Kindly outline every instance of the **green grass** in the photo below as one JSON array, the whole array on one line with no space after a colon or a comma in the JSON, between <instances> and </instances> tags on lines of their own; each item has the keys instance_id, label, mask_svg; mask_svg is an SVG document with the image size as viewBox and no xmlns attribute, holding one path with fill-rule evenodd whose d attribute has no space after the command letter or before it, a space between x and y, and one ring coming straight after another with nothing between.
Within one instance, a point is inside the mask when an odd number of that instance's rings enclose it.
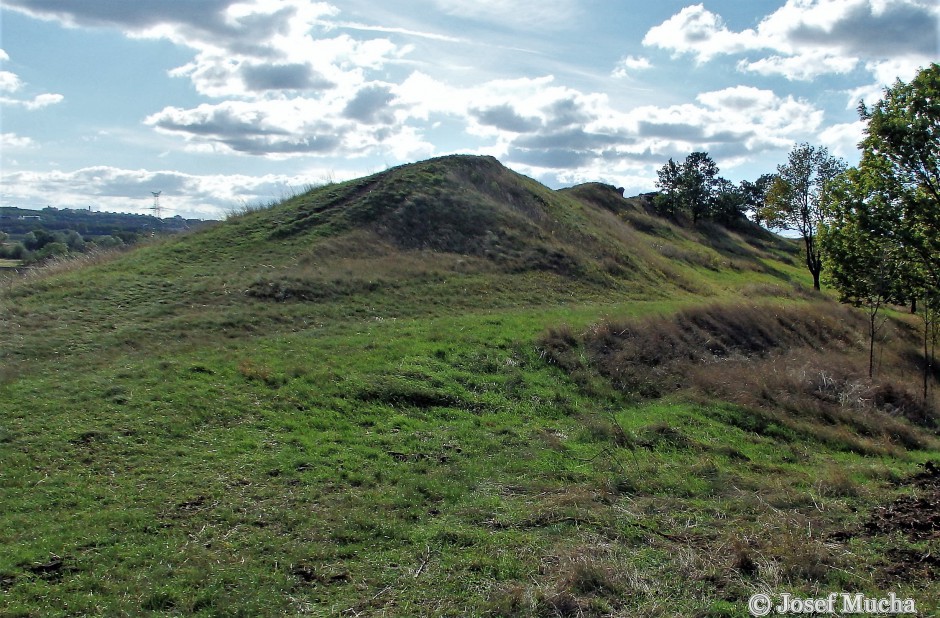
<instances>
[{"instance_id":1,"label":"green grass","mask_svg":"<svg viewBox=\"0 0 940 618\"><path fill-rule=\"evenodd\" d=\"M543 341L548 329L565 325L578 347L606 323L668 316L706 304L821 308L834 303L805 291L808 282L785 243L740 233L683 229L636 210L614 213L533 186L476 164L451 170L439 161L436 168L404 169L384 181L407 201L407 186L447 187L455 176L484 193L497 214L504 195L535 208L539 196L569 219L556 230L564 240L540 239L582 266L578 274L550 268L519 268L508 245L497 256L402 247L382 229L352 225L359 207L376 217L379 200L336 213L323 204L347 203L377 179L321 188L268 210L245 214L212 229L74 266L59 265L0 286L0 614L14 616L124 615L277 616L533 616L682 615L745 616L748 595L765 589L806 594L841 590L912 595L927 616L940 588L897 557L936 551L936 541L865 531L873 510L915 490L905 479L938 454L932 431L910 427L929 446L910 449L879 436L865 438L873 450L842 448L816 425L694 384L649 400L619 388L586 355L578 372L550 362ZM307 292L307 300L251 294L271 285ZM832 431L849 432L847 421L837 419ZM595 248L571 240L600 238Z\"/></svg>"}]
</instances>

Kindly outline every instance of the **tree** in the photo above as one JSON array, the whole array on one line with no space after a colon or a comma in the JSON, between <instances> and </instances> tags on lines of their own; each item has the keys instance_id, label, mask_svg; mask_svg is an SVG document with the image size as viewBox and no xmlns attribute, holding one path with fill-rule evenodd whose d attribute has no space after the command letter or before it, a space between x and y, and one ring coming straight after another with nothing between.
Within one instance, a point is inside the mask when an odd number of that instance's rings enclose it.
<instances>
[{"instance_id":1,"label":"tree","mask_svg":"<svg viewBox=\"0 0 940 618\"><path fill-rule=\"evenodd\" d=\"M24 263L31 264L38 264L57 257L66 257L69 253L68 246L64 243L57 241L46 243L41 249L34 252L24 259Z\"/></svg>"},{"instance_id":2,"label":"tree","mask_svg":"<svg viewBox=\"0 0 940 618\"><path fill-rule=\"evenodd\" d=\"M55 241L55 238L53 234L44 229L39 228L31 231L24 235L23 242L26 249L32 251L40 250L48 244Z\"/></svg>"},{"instance_id":3,"label":"tree","mask_svg":"<svg viewBox=\"0 0 940 618\"><path fill-rule=\"evenodd\" d=\"M660 190L660 194L656 198L655 202L657 209L661 215L675 218L681 208L682 200L681 193L682 189L681 182L682 169L671 157L665 165L657 172L658 176L657 186Z\"/></svg>"},{"instance_id":4,"label":"tree","mask_svg":"<svg viewBox=\"0 0 940 618\"><path fill-rule=\"evenodd\" d=\"M77 231L71 230L66 230L63 234L62 242L64 242L68 247L70 251L76 251L80 252L85 250L85 243L83 237Z\"/></svg>"},{"instance_id":5,"label":"tree","mask_svg":"<svg viewBox=\"0 0 940 618\"><path fill-rule=\"evenodd\" d=\"M869 378L874 377L874 355L876 338L886 319L882 311L885 305L905 297L905 287L911 283L904 278L910 274L905 249L896 236L899 212L893 197L879 182L879 177L861 169L852 168L831 183L831 196L830 219L821 227L819 239L825 258L828 281L839 291L841 301L866 308L869 328Z\"/></svg>"},{"instance_id":6,"label":"tree","mask_svg":"<svg viewBox=\"0 0 940 618\"><path fill-rule=\"evenodd\" d=\"M736 186L730 181L719 177L716 183L716 191L708 217L723 224L730 224L744 218L747 207L746 197L742 189Z\"/></svg>"},{"instance_id":7,"label":"tree","mask_svg":"<svg viewBox=\"0 0 940 618\"><path fill-rule=\"evenodd\" d=\"M776 178L776 174L763 174L754 182L742 180L738 190L743 203L743 210L751 212L756 223L762 223L760 214L765 205L766 197L770 188Z\"/></svg>"},{"instance_id":8,"label":"tree","mask_svg":"<svg viewBox=\"0 0 940 618\"><path fill-rule=\"evenodd\" d=\"M687 157L683 166L682 183L686 209L692 216L694 225L701 219L711 218L718 193L720 179L718 175L719 169L715 162L705 152L693 152Z\"/></svg>"},{"instance_id":9,"label":"tree","mask_svg":"<svg viewBox=\"0 0 940 618\"><path fill-rule=\"evenodd\" d=\"M933 354L927 355L929 334L936 332L936 317L940 308L940 65L935 63L924 69L908 84L897 79L895 85L886 89L883 98L870 109L863 103L859 105L860 116L867 124L860 167L877 179L883 190L894 196L900 211L895 232L897 242L911 259L910 286L925 302L922 311L924 322L924 398L928 393L928 376L932 372Z\"/></svg>"},{"instance_id":10,"label":"tree","mask_svg":"<svg viewBox=\"0 0 940 618\"><path fill-rule=\"evenodd\" d=\"M720 180L718 167L708 154L703 152L692 152L681 165L671 159L659 170L657 186L661 192L656 201L660 213L667 216L676 217L680 212L691 216L694 224L704 218L711 218L718 192Z\"/></svg>"},{"instance_id":11,"label":"tree","mask_svg":"<svg viewBox=\"0 0 940 618\"><path fill-rule=\"evenodd\" d=\"M894 86L886 89L884 97L869 110L863 103L859 107L860 116L869 123L862 144L865 160L862 164L881 176L881 181L898 195L903 212L903 242L915 252L933 289L940 289L940 65L935 63L923 70L908 85L898 80Z\"/></svg>"},{"instance_id":12,"label":"tree","mask_svg":"<svg viewBox=\"0 0 940 618\"><path fill-rule=\"evenodd\" d=\"M802 236L806 265L812 275L815 289L820 290L820 276L823 265L821 249L817 241L819 227L825 221L831 181L844 171L846 166L840 159L830 156L826 147L816 147L803 143L795 147L789 154L787 164L778 166L778 173L767 193L764 207L760 212L761 219L771 226L796 231Z\"/></svg>"},{"instance_id":13,"label":"tree","mask_svg":"<svg viewBox=\"0 0 940 618\"><path fill-rule=\"evenodd\" d=\"M7 245L4 249L4 257L8 259L23 260L28 254L28 252L22 244L17 242L11 245Z\"/></svg>"}]
</instances>

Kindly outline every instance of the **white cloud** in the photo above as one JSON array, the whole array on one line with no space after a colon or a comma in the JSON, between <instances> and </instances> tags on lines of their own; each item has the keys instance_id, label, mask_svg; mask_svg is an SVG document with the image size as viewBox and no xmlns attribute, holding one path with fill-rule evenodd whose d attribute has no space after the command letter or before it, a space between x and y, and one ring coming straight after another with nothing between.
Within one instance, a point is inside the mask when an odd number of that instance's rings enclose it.
<instances>
[{"instance_id":1,"label":"white cloud","mask_svg":"<svg viewBox=\"0 0 940 618\"><path fill-rule=\"evenodd\" d=\"M399 34L411 37L454 43L460 43L467 42L466 40L458 37L439 33L422 31L406 28L384 26L350 22L343 22L337 21L329 24L334 27L367 32L379 32L389 34Z\"/></svg>"},{"instance_id":2,"label":"white cloud","mask_svg":"<svg viewBox=\"0 0 940 618\"><path fill-rule=\"evenodd\" d=\"M923 54L936 52L936 20L940 12L936 3L931 0L788 0L785 5L764 19L758 27L759 34L772 42L775 49L787 53L796 53L807 45L833 50L844 55L868 57L875 54L886 57L916 53Z\"/></svg>"},{"instance_id":3,"label":"white cloud","mask_svg":"<svg viewBox=\"0 0 940 618\"><path fill-rule=\"evenodd\" d=\"M428 152L428 147L415 128L406 126L407 115L398 114L399 108L392 85L373 81L350 93L333 92L321 98L302 97L240 101L225 101L215 104L205 104L189 109L168 107L148 117L144 122L163 133L182 136L194 151L239 153L280 158L302 156L329 156L358 157L377 152L390 151L403 155Z\"/></svg>"},{"instance_id":4,"label":"white cloud","mask_svg":"<svg viewBox=\"0 0 940 618\"><path fill-rule=\"evenodd\" d=\"M207 152L234 152L272 157L325 156L357 157L390 153L400 160L438 153L424 134L440 121L476 139L475 149L502 158L508 164L546 171L615 169L629 175L671 156L682 156L694 150L709 150L733 160L755 153L783 149L819 130L823 113L806 101L744 86L700 94L694 103L669 107L647 106L625 112L615 109L605 94L584 92L557 84L553 76L489 81L461 87L416 71L400 83L372 81L353 89L341 84L314 97L232 100L185 109L168 107L145 120L160 131L184 137L190 149ZM631 59L631 64L642 66L642 59Z\"/></svg>"},{"instance_id":5,"label":"white cloud","mask_svg":"<svg viewBox=\"0 0 940 618\"><path fill-rule=\"evenodd\" d=\"M7 71L0 71L0 92L5 92L12 93L18 91L22 85L20 78L14 73Z\"/></svg>"},{"instance_id":6,"label":"white cloud","mask_svg":"<svg viewBox=\"0 0 940 618\"><path fill-rule=\"evenodd\" d=\"M819 76L831 74L846 74L855 69L858 64L858 59L851 57L832 55L820 50L813 50L803 54L791 56L784 56L774 55L754 61L741 60L737 65L739 70L753 72L768 76L779 75L791 80L812 80Z\"/></svg>"},{"instance_id":7,"label":"white cloud","mask_svg":"<svg viewBox=\"0 0 940 618\"><path fill-rule=\"evenodd\" d=\"M874 82L847 91L847 108L855 109L862 100L869 106L883 97L885 88L893 86L899 79L904 82L908 82L916 76L920 69L926 68L927 64L922 58L915 56L908 56L867 63L866 68L875 78Z\"/></svg>"},{"instance_id":8,"label":"white cloud","mask_svg":"<svg viewBox=\"0 0 940 618\"><path fill-rule=\"evenodd\" d=\"M858 157L858 145L864 137L864 131L867 126L865 122L857 121L852 123L837 124L826 128L819 135L820 143L827 147L836 156L847 159L854 159Z\"/></svg>"},{"instance_id":9,"label":"white cloud","mask_svg":"<svg viewBox=\"0 0 940 618\"><path fill-rule=\"evenodd\" d=\"M307 35L293 38L287 37L261 54L257 49L248 54L229 49L216 49L208 45L200 49L193 61L170 72L174 77L188 77L199 93L213 97L268 98L280 96L285 89L313 94L334 88L354 89L366 81L365 72L381 70L386 63L400 59L409 50L397 46L385 39L358 41L345 34L336 37L315 39Z\"/></svg>"},{"instance_id":10,"label":"white cloud","mask_svg":"<svg viewBox=\"0 0 940 618\"><path fill-rule=\"evenodd\" d=\"M24 103L25 107L30 110L41 109L52 105L56 105L60 103L64 100L64 96L60 94L53 94L42 94L35 97L31 100Z\"/></svg>"},{"instance_id":11,"label":"white cloud","mask_svg":"<svg viewBox=\"0 0 940 618\"><path fill-rule=\"evenodd\" d=\"M34 142L31 138L24 136L19 136L14 133L2 133L0 136L0 146L7 148L28 148L34 146Z\"/></svg>"},{"instance_id":12,"label":"white cloud","mask_svg":"<svg viewBox=\"0 0 940 618\"><path fill-rule=\"evenodd\" d=\"M738 63L738 70L769 75L780 75L791 80L811 80L823 75L848 73L862 63L872 72L885 63L897 65L898 58L921 66L936 57L938 37L937 23L940 16L940 6L933 0L787 0L786 4L761 20L756 29L747 29L737 32L728 29L721 18L700 4L687 7L661 24L650 29L643 41L644 45L666 49L676 55L691 54L699 62L706 62L717 56L768 51L769 55L755 59L745 58Z\"/></svg>"},{"instance_id":13,"label":"white cloud","mask_svg":"<svg viewBox=\"0 0 940 618\"><path fill-rule=\"evenodd\" d=\"M742 86L700 94L694 103L666 107L644 106L625 112L614 109L604 93L585 93L555 84L551 76L535 79L497 80L462 89L435 80L417 72L397 90L405 114L415 113L425 120L439 113L462 121L468 134L491 140L486 152L504 160L508 164L558 178L563 172L577 175L585 171L618 170L628 176L668 157L706 149L737 162L749 154L786 149L795 142L809 138L822 124L823 112L809 102L789 96L780 97L771 91Z\"/></svg>"},{"instance_id":14,"label":"white cloud","mask_svg":"<svg viewBox=\"0 0 940 618\"><path fill-rule=\"evenodd\" d=\"M929 66L922 57L915 55L910 56L903 56L866 63L866 67L872 74L880 85L891 86L899 79L906 82L914 78L920 70ZM940 45L940 33L938 33L938 45Z\"/></svg>"},{"instance_id":15,"label":"white cloud","mask_svg":"<svg viewBox=\"0 0 940 618\"><path fill-rule=\"evenodd\" d=\"M352 177L352 172L325 169L311 170L308 174L251 176L245 175L195 175L169 170L156 171L123 169L105 166L94 166L69 172L59 171L44 172L24 171L7 174L0 198L3 202L30 205L53 205L59 207L85 207L92 205L109 211L147 213L152 203L151 191L162 191L161 203L170 217L177 214L189 218L218 218L247 204L262 204L285 198L310 184L316 184L328 178L339 180Z\"/></svg>"},{"instance_id":16,"label":"white cloud","mask_svg":"<svg viewBox=\"0 0 940 618\"><path fill-rule=\"evenodd\" d=\"M748 86L738 86L716 91L702 93L696 97L698 101L714 109L728 109L734 112L747 112L751 110L772 108L780 99L771 91Z\"/></svg>"},{"instance_id":17,"label":"white cloud","mask_svg":"<svg viewBox=\"0 0 940 618\"><path fill-rule=\"evenodd\" d=\"M746 30L739 33L728 30L720 16L705 9L702 3L684 8L678 13L661 24L650 29L642 41L644 45L658 47L669 50L678 55L689 53L694 55L699 62L705 62L718 55L737 53L762 46L754 30Z\"/></svg>"},{"instance_id":18,"label":"white cloud","mask_svg":"<svg viewBox=\"0 0 940 618\"><path fill-rule=\"evenodd\" d=\"M31 111L40 109L61 103L64 99L63 95L57 94L43 94L27 100L4 97L0 97L0 104L4 104L14 106L21 106Z\"/></svg>"},{"instance_id":19,"label":"white cloud","mask_svg":"<svg viewBox=\"0 0 940 618\"><path fill-rule=\"evenodd\" d=\"M0 48L0 61L9 61L10 59L9 55L7 53L4 49Z\"/></svg>"},{"instance_id":20,"label":"white cloud","mask_svg":"<svg viewBox=\"0 0 940 618\"><path fill-rule=\"evenodd\" d=\"M19 106L24 107L29 110L35 110L60 103L65 98L59 94L40 94L31 99L22 99L0 96L0 104L14 106ZM19 91L23 88L23 83L17 74L7 71L0 71L0 93L7 93L11 94ZM5 51L0 48L0 60L9 60L9 57Z\"/></svg>"},{"instance_id":21,"label":"white cloud","mask_svg":"<svg viewBox=\"0 0 940 618\"><path fill-rule=\"evenodd\" d=\"M172 71L171 76L189 78L199 93L209 97L278 98L287 92L315 94L337 86L353 92L367 80L366 72L381 70L390 62L399 60L410 52L410 47L396 45L384 38L357 40L347 35L329 36L340 9L327 3L304 0L204 0L186 5L186 10L177 10L170 4L133 2L116 5L106 0L91 0L65 5L55 0L9 0L9 8L40 18L57 20L68 25L98 26L107 25L121 30L131 37L168 40L195 51L194 60Z\"/></svg>"},{"instance_id":22,"label":"white cloud","mask_svg":"<svg viewBox=\"0 0 940 618\"><path fill-rule=\"evenodd\" d=\"M634 110L630 113L640 135L650 140L651 151L671 154L701 150L713 151L730 158L782 148L818 130L823 120L823 113L809 102L788 96L780 97L771 91L741 86L703 93L696 98L699 105L686 104L664 108L646 107Z\"/></svg>"},{"instance_id":23,"label":"white cloud","mask_svg":"<svg viewBox=\"0 0 940 618\"><path fill-rule=\"evenodd\" d=\"M618 78L626 78L635 72L650 69L652 66L649 60L643 57L627 56L620 60L615 68L612 72L612 76Z\"/></svg>"}]
</instances>

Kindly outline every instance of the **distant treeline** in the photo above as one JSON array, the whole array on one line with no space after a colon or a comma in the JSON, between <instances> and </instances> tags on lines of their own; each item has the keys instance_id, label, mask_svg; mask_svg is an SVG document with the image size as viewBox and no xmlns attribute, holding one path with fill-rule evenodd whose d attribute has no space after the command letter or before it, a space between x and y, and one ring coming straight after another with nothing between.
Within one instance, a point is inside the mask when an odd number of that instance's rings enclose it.
<instances>
[{"instance_id":1,"label":"distant treeline","mask_svg":"<svg viewBox=\"0 0 940 618\"><path fill-rule=\"evenodd\" d=\"M32 210L13 207L0 207L0 258L18 260L25 265L36 263L52 257L61 257L96 249L110 248L134 244L143 238L159 234L172 234L207 225L214 222L179 217L159 218L149 215L117 213L47 207L41 210Z\"/></svg>"},{"instance_id":2,"label":"distant treeline","mask_svg":"<svg viewBox=\"0 0 940 618\"><path fill-rule=\"evenodd\" d=\"M39 210L32 210L13 207L0 207L0 230L14 238L40 228L49 231L73 230L83 235L112 235L116 232L140 232L145 231L172 232L181 231L202 225L206 222L196 219L185 219L178 216L170 218L159 218L149 215L102 212L74 209L60 209L49 207Z\"/></svg>"}]
</instances>

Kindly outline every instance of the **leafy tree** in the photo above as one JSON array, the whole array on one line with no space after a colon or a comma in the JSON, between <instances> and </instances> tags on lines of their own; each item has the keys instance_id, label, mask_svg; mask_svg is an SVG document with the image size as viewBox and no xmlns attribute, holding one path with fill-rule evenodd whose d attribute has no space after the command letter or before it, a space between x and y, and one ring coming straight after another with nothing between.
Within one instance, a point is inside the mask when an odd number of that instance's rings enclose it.
<instances>
[{"instance_id":1,"label":"leafy tree","mask_svg":"<svg viewBox=\"0 0 940 618\"><path fill-rule=\"evenodd\" d=\"M92 241L97 248L105 249L119 247L123 246L125 243L120 237L106 235L97 237Z\"/></svg>"},{"instance_id":2,"label":"leafy tree","mask_svg":"<svg viewBox=\"0 0 940 618\"><path fill-rule=\"evenodd\" d=\"M681 212L692 217L693 223L697 223L700 219L711 218L713 213L720 183L719 171L718 167L708 154L703 152L692 152L681 165L670 159L658 172L657 186L661 192L657 199L657 206L661 214L675 217Z\"/></svg>"},{"instance_id":3,"label":"leafy tree","mask_svg":"<svg viewBox=\"0 0 940 618\"><path fill-rule=\"evenodd\" d=\"M657 186L661 192L656 198L655 203L658 211L661 215L675 218L682 207L682 185L681 178L683 169L671 157L665 165L657 172L658 176Z\"/></svg>"},{"instance_id":4,"label":"leafy tree","mask_svg":"<svg viewBox=\"0 0 940 618\"><path fill-rule=\"evenodd\" d=\"M821 227L819 240L825 256L827 278L840 293L841 301L866 308L869 325L869 378L873 378L875 340L886 319L882 311L886 304L904 297L905 275L909 274L904 245L898 242L897 233L899 211L891 194L880 184L878 176L867 173L865 169L852 168L832 182L832 203L829 214L831 219Z\"/></svg>"},{"instance_id":5,"label":"leafy tree","mask_svg":"<svg viewBox=\"0 0 940 618\"><path fill-rule=\"evenodd\" d=\"M762 223L760 214L765 205L766 198L769 190L776 178L776 174L763 174L754 182L742 180L738 190L743 202L743 210L752 212L755 222Z\"/></svg>"},{"instance_id":6,"label":"leafy tree","mask_svg":"<svg viewBox=\"0 0 940 618\"><path fill-rule=\"evenodd\" d=\"M11 259L18 260L22 259L26 256L27 252L21 242L14 242L12 243L0 244L0 258L5 259Z\"/></svg>"},{"instance_id":7,"label":"leafy tree","mask_svg":"<svg viewBox=\"0 0 940 618\"><path fill-rule=\"evenodd\" d=\"M34 251L41 249L50 243L56 240L53 234L41 228L40 229L36 229L24 235L23 242L24 245L27 250Z\"/></svg>"},{"instance_id":8,"label":"leafy tree","mask_svg":"<svg viewBox=\"0 0 940 618\"><path fill-rule=\"evenodd\" d=\"M860 167L877 179L883 191L893 196L900 211L894 231L897 242L911 259L908 287L925 300L922 314L924 321L924 398L928 393L928 376L932 372L933 354L928 354L929 333L936 333L937 314L940 310L940 65L935 63L924 69L909 83L899 81L885 90L883 98L870 109L862 103L859 107L860 117L867 122L866 136L862 143L863 155Z\"/></svg>"},{"instance_id":9,"label":"leafy tree","mask_svg":"<svg viewBox=\"0 0 940 618\"><path fill-rule=\"evenodd\" d=\"M716 191L708 217L721 223L730 224L743 218L746 207L746 197L741 187L736 186L729 180L722 178L718 178L716 184Z\"/></svg>"},{"instance_id":10,"label":"leafy tree","mask_svg":"<svg viewBox=\"0 0 940 618\"><path fill-rule=\"evenodd\" d=\"M66 230L63 235L63 240L68 247L70 251L76 251L81 252L85 250L85 243L83 237L77 231L71 230Z\"/></svg>"},{"instance_id":11,"label":"leafy tree","mask_svg":"<svg viewBox=\"0 0 940 618\"><path fill-rule=\"evenodd\" d=\"M705 152L693 152L687 157L683 166L682 183L686 209L691 213L694 224L702 219L711 217L717 197L720 180L718 175L719 169L715 162Z\"/></svg>"},{"instance_id":12,"label":"leafy tree","mask_svg":"<svg viewBox=\"0 0 940 618\"><path fill-rule=\"evenodd\" d=\"M803 239L806 265L813 277L815 290L820 290L820 276L823 265L822 253L817 238L819 226L826 220L830 183L845 170L845 164L840 159L830 156L827 149L803 143L798 145L789 153L787 164L778 166L778 173L767 193L764 207L760 212L760 218L770 226L797 231Z\"/></svg>"},{"instance_id":13,"label":"leafy tree","mask_svg":"<svg viewBox=\"0 0 940 618\"><path fill-rule=\"evenodd\" d=\"M880 177L881 182L897 195L902 212L899 240L912 250L917 257L929 284L935 290L940 290L940 65L935 63L923 70L908 85L898 80L894 86L885 90L885 96L869 110L863 103L859 107L860 115L868 124L864 141L862 166Z\"/></svg>"},{"instance_id":14,"label":"leafy tree","mask_svg":"<svg viewBox=\"0 0 940 618\"><path fill-rule=\"evenodd\" d=\"M59 241L53 241L43 246L40 250L33 252L23 260L29 264L38 264L56 257L65 257L70 253L67 245Z\"/></svg>"},{"instance_id":15,"label":"leafy tree","mask_svg":"<svg viewBox=\"0 0 940 618\"><path fill-rule=\"evenodd\" d=\"M21 260L25 258L28 253L24 246L20 243L14 243L6 249L6 258L11 259L16 259Z\"/></svg>"}]
</instances>

